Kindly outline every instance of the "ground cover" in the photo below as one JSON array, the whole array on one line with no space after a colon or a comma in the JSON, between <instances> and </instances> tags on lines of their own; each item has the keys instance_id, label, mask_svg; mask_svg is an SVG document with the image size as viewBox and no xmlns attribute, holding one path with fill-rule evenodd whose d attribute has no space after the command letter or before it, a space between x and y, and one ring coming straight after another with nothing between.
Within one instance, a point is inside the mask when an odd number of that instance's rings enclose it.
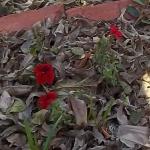
<instances>
[{"instance_id":1,"label":"ground cover","mask_svg":"<svg viewBox=\"0 0 150 150\"><path fill-rule=\"evenodd\" d=\"M118 19L111 21L92 21L82 17L63 18L57 23L52 22L51 19L47 19L34 25L31 30L21 31L14 34L1 36L0 41L0 104L0 148L6 150L30 150L46 150L50 149L75 150L128 150L149 149L150 145L149 133L150 115L150 90L149 86L150 80L149 70L150 66L150 36L149 19L150 15L148 2L138 1L140 5L136 7L127 7L128 16L123 10L121 15Z\"/></svg>"}]
</instances>

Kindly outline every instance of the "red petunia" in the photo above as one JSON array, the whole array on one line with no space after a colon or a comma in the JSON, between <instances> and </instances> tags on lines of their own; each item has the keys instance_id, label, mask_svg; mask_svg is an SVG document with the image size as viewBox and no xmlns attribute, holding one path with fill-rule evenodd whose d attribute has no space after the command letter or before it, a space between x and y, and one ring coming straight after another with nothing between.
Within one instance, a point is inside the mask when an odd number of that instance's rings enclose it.
<instances>
[{"instance_id":1,"label":"red petunia","mask_svg":"<svg viewBox=\"0 0 150 150\"><path fill-rule=\"evenodd\" d=\"M39 84L50 84L50 86L53 82L55 77L55 75L52 65L48 64L37 64L34 69L34 71L33 69L36 78L36 82Z\"/></svg>"},{"instance_id":2,"label":"red petunia","mask_svg":"<svg viewBox=\"0 0 150 150\"><path fill-rule=\"evenodd\" d=\"M57 93L54 91L50 91L52 92L49 92L45 95L40 96L38 100L38 104L39 108L43 109L47 109L56 99L57 97Z\"/></svg>"},{"instance_id":3,"label":"red petunia","mask_svg":"<svg viewBox=\"0 0 150 150\"><path fill-rule=\"evenodd\" d=\"M110 28L110 33L117 39L123 38L122 37L123 35L122 34L118 27L114 25L111 25Z\"/></svg>"}]
</instances>

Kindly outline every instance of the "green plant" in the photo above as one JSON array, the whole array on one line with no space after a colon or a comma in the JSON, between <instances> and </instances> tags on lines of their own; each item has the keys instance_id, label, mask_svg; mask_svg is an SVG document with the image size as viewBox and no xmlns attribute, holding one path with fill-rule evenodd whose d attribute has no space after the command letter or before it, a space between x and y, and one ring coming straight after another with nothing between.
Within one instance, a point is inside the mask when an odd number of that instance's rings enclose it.
<instances>
[{"instance_id":1,"label":"green plant","mask_svg":"<svg viewBox=\"0 0 150 150\"><path fill-rule=\"evenodd\" d=\"M57 101L51 106L50 111L50 121L53 122L49 125L49 129L47 137L45 140L45 142L43 146L43 150L48 150L49 144L52 140L53 138L56 134L58 130L64 122L65 123L69 123L67 122L71 121L70 115L66 114L66 113L63 109L60 104L60 101ZM39 148L38 143L35 136L33 135L32 130L30 126L29 122L26 118L24 121L24 125L27 138L30 149L31 150L40 150Z\"/></svg>"},{"instance_id":2,"label":"green plant","mask_svg":"<svg viewBox=\"0 0 150 150\"><path fill-rule=\"evenodd\" d=\"M118 81L117 76L118 72L118 68L119 64L118 61L115 56L111 53L110 48L110 41L108 37L107 39L104 35L100 40L97 45L96 51L94 56L95 60L98 70L105 80L113 85L115 85L119 82L116 81Z\"/></svg>"},{"instance_id":3,"label":"green plant","mask_svg":"<svg viewBox=\"0 0 150 150\"><path fill-rule=\"evenodd\" d=\"M39 148L38 143L35 137L32 132L32 130L30 126L29 122L26 118L24 121L25 130L27 137L28 145L29 143L30 150L41 150Z\"/></svg>"},{"instance_id":4,"label":"green plant","mask_svg":"<svg viewBox=\"0 0 150 150\"><path fill-rule=\"evenodd\" d=\"M42 31L38 31L41 29L36 28L34 29L33 30L33 37L34 35L33 43L30 48L30 53L33 55L37 55L41 50L43 46L43 43L44 35Z\"/></svg>"},{"instance_id":5,"label":"green plant","mask_svg":"<svg viewBox=\"0 0 150 150\"><path fill-rule=\"evenodd\" d=\"M118 71L118 62L115 62L115 61L111 63L110 64L105 66L105 68L104 68L102 73L104 78L105 78L107 82L111 82L112 85L117 85L118 81L117 77Z\"/></svg>"},{"instance_id":6,"label":"green plant","mask_svg":"<svg viewBox=\"0 0 150 150\"><path fill-rule=\"evenodd\" d=\"M116 104L114 100L110 100L104 108L104 109L102 113L102 120L104 125L107 121L108 119L108 117L109 117L111 113L112 107Z\"/></svg>"},{"instance_id":7,"label":"green plant","mask_svg":"<svg viewBox=\"0 0 150 150\"><path fill-rule=\"evenodd\" d=\"M109 39L104 36L99 40L99 42L97 44L95 55L94 54L95 62L99 65L100 65L101 68L103 68L105 64L105 62L106 62L108 58L107 51L109 48Z\"/></svg>"},{"instance_id":8,"label":"green plant","mask_svg":"<svg viewBox=\"0 0 150 150\"><path fill-rule=\"evenodd\" d=\"M47 138L46 137L46 141L43 146L43 150L48 150L49 145L51 142L53 138L56 134L59 129L62 125L64 123L69 123L67 122L71 121L71 119L70 115L66 113L64 109L62 108L59 100L58 100L54 103L53 104L50 109L50 121L54 123L55 124L50 124Z\"/></svg>"},{"instance_id":9,"label":"green plant","mask_svg":"<svg viewBox=\"0 0 150 150\"><path fill-rule=\"evenodd\" d=\"M67 124L71 122L71 116L68 114L66 112L62 106L61 107L61 103L58 99L55 103L53 103L52 107L50 109L50 117L49 117L51 122L55 122L53 123L57 122L57 121L62 114L63 114L63 118L62 118L60 123L59 124L60 127L62 124Z\"/></svg>"},{"instance_id":10,"label":"green plant","mask_svg":"<svg viewBox=\"0 0 150 150\"><path fill-rule=\"evenodd\" d=\"M63 113L58 119L54 125L52 126L50 126L48 133L48 135L46 139L46 142L44 143L43 150L48 150L49 144L52 140L54 136L55 136L57 132L57 128L63 117Z\"/></svg>"}]
</instances>

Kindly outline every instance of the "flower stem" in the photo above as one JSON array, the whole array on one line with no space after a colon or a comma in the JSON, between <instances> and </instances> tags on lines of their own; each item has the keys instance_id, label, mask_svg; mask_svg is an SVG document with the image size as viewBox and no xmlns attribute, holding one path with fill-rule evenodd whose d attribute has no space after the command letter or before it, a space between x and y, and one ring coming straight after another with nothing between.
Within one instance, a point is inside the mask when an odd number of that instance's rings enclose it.
<instances>
[{"instance_id":1,"label":"flower stem","mask_svg":"<svg viewBox=\"0 0 150 150\"><path fill-rule=\"evenodd\" d=\"M48 136L44 145L44 149L43 147L44 150L48 150L49 144L51 142L57 131L56 131L59 123L60 123L63 117L63 113L58 119L52 128L50 127L48 132Z\"/></svg>"},{"instance_id":2,"label":"flower stem","mask_svg":"<svg viewBox=\"0 0 150 150\"><path fill-rule=\"evenodd\" d=\"M42 86L46 93L50 92L49 91L47 87L43 85Z\"/></svg>"}]
</instances>

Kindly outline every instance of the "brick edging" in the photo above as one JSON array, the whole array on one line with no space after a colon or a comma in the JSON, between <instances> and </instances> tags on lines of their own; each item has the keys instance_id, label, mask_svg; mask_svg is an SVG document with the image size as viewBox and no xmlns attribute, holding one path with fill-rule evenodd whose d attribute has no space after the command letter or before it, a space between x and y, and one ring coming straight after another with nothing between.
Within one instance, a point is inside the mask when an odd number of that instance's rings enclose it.
<instances>
[{"instance_id":1,"label":"brick edging","mask_svg":"<svg viewBox=\"0 0 150 150\"><path fill-rule=\"evenodd\" d=\"M93 5L78 7L67 10L66 12L69 17L80 16L82 16L91 20L92 20L96 21L101 19L102 20L108 21L111 20L116 19L120 14L122 9L127 7L131 2L132 4L132 0L117 0L119 1L105 2L107 3L98 4L93 6Z\"/></svg>"},{"instance_id":2,"label":"brick edging","mask_svg":"<svg viewBox=\"0 0 150 150\"><path fill-rule=\"evenodd\" d=\"M36 22L43 20L46 18L51 18L52 21L58 21L62 16L64 12L64 6L62 5L52 5L50 6L49 6L42 8L38 10L31 10L19 13L20 14L11 14L7 16L1 17L0 20L0 33L9 33L17 31L24 29L28 29L32 27Z\"/></svg>"},{"instance_id":3,"label":"brick edging","mask_svg":"<svg viewBox=\"0 0 150 150\"><path fill-rule=\"evenodd\" d=\"M63 4L61 5L52 5L42 8L38 10L31 10L24 12L19 13L21 14L12 14L0 18L0 33L4 34L22 30L23 29L27 29L31 28L33 24L46 18L51 18L53 22L54 21L59 21L59 20L62 16L65 13L67 16L68 17L80 16L85 17L91 20L106 20L106 21L115 19L116 18L120 15L121 11L121 9L127 7L131 2L132 4L132 0L119 0L117 1L107 2L105 3L94 5L83 6L79 7L71 8L65 11L64 8Z\"/></svg>"}]
</instances>

